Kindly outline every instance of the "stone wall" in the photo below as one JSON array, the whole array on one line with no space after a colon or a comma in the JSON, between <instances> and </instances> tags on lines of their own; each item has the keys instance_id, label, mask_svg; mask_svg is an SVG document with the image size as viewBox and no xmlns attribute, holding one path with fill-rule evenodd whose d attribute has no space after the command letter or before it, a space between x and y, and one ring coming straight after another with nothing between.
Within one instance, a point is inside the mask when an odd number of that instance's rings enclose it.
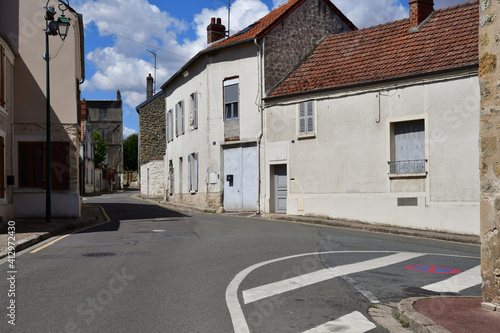
<instances>
[{"instance_id":1,"label":"stone wall","mask_svg":"<svg viewBox=\"0 0 500 333\"><path fill-rule=\"evenodd\" d=\"M308 55L326 34L341 33L352 29L333 12L331 8L322 0L309 0L303 4L288 17L278 26L273 29L264 39L264 53L265 87L266 95L292 70Z\"/></svg>"},{"instance_id":2,"label":"stone wall","mask_svg":"<svg viewBox=\"0 0 500 333\"><path fill-rule=\"evenodd\" d=\"M481 89L480 140L480 166L481 188L481 261L483 284L482 290L483 298L483 306L492 310L496 309L500 311L500 174L500 70L498 63L500 52L500 0L480 0L479 42L480 60L479 76Z\"/></svg>"},{"instance_id":3,"label":"stone wall","mask_svg":"<svg viewBox=\"0 0 500 333\"><path fill-rule=\"evenodd\" d=\"M139 115L139 144L140 164L142 165L148 163L152 159L164 156L166 148L166 130L165 113L166 105L165 96L162 92L154 96L142 106L137 108L137 111ZM141 171L141 176L143 175Z\"/></svg>"},{"instance_id":4,"label":"stone wall","mask_svg":"<svg viewBox=\"0 0 500 333\"><path fill-rule=\"evenodd\" d=\"M141 196L147 198L164 198L165 188L165 184L164 163L163 159L156 159L144 164L142 164L140 172L141 174Z\"/></svg>"}]
</instances>

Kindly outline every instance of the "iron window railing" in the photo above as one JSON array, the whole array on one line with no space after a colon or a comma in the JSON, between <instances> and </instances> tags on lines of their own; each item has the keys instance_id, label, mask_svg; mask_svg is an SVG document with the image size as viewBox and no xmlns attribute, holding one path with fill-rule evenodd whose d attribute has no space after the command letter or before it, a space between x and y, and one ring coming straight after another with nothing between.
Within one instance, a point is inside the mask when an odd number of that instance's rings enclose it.
<instances>
[{"instance_id":1,"label":"iron window railing","mask_svg":"<svg viewBox=\"0 0 500 333\"><path fill-rule=\"evenodd\" d=\"M391 174L399 174L422 173L426 173L426 164L427 160L423 160L416 160L396 161L392 161L388 162L389 164Z\"/></svg>"}]
</instances>

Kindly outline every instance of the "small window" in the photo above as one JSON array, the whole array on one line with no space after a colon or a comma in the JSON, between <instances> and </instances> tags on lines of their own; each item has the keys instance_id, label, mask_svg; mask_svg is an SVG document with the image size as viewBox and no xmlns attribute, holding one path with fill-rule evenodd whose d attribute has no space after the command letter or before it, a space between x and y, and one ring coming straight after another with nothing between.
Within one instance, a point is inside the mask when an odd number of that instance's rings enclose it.
<instances>
[{"instance_id":1,"label":"small window","mask_svg":"<svg viewBox=\"0 0 500 333\"><path fill-rule=\"evenodd\" d=\"M232 80L228 80L224 82L224 117L225 121L239 119L239 86L238 79L234 79Z\"/></svg>"},{"instance_id":2,"label":"small window","mask_svg":"<svg viewBox=\"0 0 500 333\"><path fill-rule=\"evenodd\" d=\"M19 160L19 186L22 188L43 188L45 179L44 174L44 162L45 158L44 153L44 142L19 142L18 148Z\"/></svg>"},{"instance_id":3,"label":"small window","mask_svg":"<svg viewBox=\"0 0 500 333\"><path fill-rule=\"evenodd\" d=\"M193 153L188 156L188 189L190 192L194 192L198 191L198 153Z\"/></svg>"},{"instance_id":4,"label":"small window","mask_svg":"<svg viewBox=\"0 0 500 333\"><path fill-rule=\"evenodd\" d=\"M423 118L418 120L396 122L392 124L391 144L392 148L390 166L390 173L395 174L426 173L425 142L425 123Z\"/></svg>"},{"instance_id":5,"label":"small window","mask_svg":"<svg viewBox=\"0 0 500 333\"><path fill-rule=\"evenodd\" d=\"M310 135L314 134L315 129L314 108L314 101L306 101L308 102L303 102L299 104L299 135Z\"/></svg>"},{"instance_id":6,"label":"small window","mask_svg":"<svg viewBox=\"0 0 500 333\"><path fill-rule=\"evenodd\" d=\"M190 123L193 129L197 129L198 127L198 92L193 92L195 93L191 94L192 109Z\"/></svg>"}]
</instances>

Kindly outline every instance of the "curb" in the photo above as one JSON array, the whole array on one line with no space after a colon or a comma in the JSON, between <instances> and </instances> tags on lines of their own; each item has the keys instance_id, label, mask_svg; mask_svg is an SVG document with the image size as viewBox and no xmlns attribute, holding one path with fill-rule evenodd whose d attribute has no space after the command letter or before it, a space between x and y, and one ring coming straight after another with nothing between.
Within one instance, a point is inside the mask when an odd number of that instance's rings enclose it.
<instances>
[{"instance_id":1,"label":"curb","mask_svg":"<svg viewBox=\"0 0 500 333\"><path fill-rule=\"evenodd\" d=\"M105 220L109 221L109 219L103 208L100 206L91 204L91 206L98 208L100 216L95 215L84 220L79 221L74 223L62 226L54 230L46 232L41 232L15 242L15 252L17 253L26 249L34 245L42 242L52 237L62 234L70 232L76 232L80 229L85 228L92 227L99 224L100 218L101 216ZM0 252L0 260L8 256L8 250ZM92 222L90 221L95 220Z\"/></svg>"},{"instance_id":2,"label":"curb","mask_svg":"<svg viewBox=\"0 0 500 333\"><path fill-rule=\"evenodd\" d=\"M416 311L413 306L415 302L421 299L425 299L430 297L413 297L402 300L397 307L397 313L401 321L409 324L409 329L417 333L451 333L450 331L437 324L432 320Z\"/></svg>"}]
</instances>

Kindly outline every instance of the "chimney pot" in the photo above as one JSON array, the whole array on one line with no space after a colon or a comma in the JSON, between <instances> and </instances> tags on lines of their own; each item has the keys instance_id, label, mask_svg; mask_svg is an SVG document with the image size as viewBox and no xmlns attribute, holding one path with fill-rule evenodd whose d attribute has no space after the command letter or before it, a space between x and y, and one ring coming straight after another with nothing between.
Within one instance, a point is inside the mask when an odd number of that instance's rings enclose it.
<instances>
[{"instance_id":1,"label":"chimney pot","mask_svg":"<svg viewBox=\"0 0 500 333\"><path fill-rule=\"evenodd\" d=\"M149 76L147 78L147 99L148 99L153 96L153 78L149 72Z\"/></svg>"},{"instance_id":2,"label":"chimney pot","mask_svg":"<svg viewBox=\"0 0 500 333\"><path fill-rule=\"evenodd\" d=\"M434 0L409 0L410 16L410 28L414 28L419 26L424 20L428 18L430 14L434 11Z\"/></svg>"},{"instance_id":3,"label":"chimney pot","mask_svg":"<svg viewBox=\"0 0 500 333\"><path fill-rule=\"evenodd\" d=\"M211 19L211 23L207 28L207 44L211 44L215 42L224 38L225 36L226 31L226 27L225 26L221 24L221 18L217 18L217 20L214 18Z\"/></svg>"}]
</instances>

